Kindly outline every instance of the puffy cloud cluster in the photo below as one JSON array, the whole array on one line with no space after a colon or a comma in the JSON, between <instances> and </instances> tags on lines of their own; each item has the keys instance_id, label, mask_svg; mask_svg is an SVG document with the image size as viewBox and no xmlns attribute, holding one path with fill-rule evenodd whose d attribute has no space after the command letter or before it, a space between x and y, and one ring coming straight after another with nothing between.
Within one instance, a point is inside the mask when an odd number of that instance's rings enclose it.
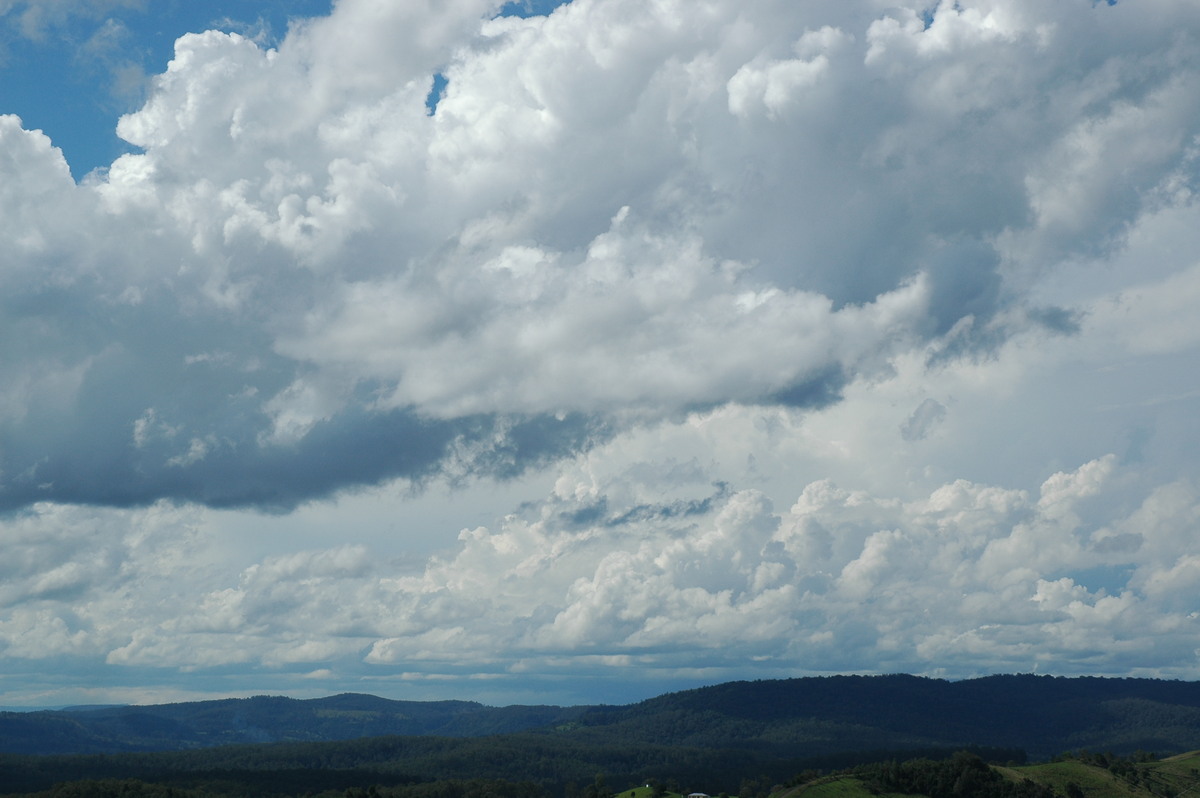
<instances>
[{"instance_id":1,"label":"puffy cloud cluster","mask_svg":"<svg viewBox=\"0 0 1200 798\"><path fill-rule=\"evenodd\" d=\"M1106 491L1120 490L1121 468L1110 455L1049 478L1034 493L958 480L913 501L878 495L821 480L807 484L789 509L776 508L762 492L701 484L703 470L639 463L598 484L583 461L561 475L552 495L507 517L496 528L463 529L454 548L409 572L358 544L272 556L246 566L230 581L230 558L217 554L199 519L164 507L94 515L42 506L3 524L6 614L0 630L4 658L17 662L69 655L114 666L199 671L241 666L264 671L272 681L296 686L312 673L329 686L348 688L371 676L466 678L483 674L512 685L536 676L616 671L631 685L666 680L849 670L904 671L962 676L1002 669L1193 676L1200 632L1193 531L1200 516L1200 492L1194 482L1180 481L1138 493L1117 513L1096 513Z\"/></svg>"},{"instance_id":2,"label":"puffy cloud cluster","mask_svg":"<svg viewBox=\"0 0 1200 798\"><path fill-rule=\"evenodd\" d=\"M195 512L161 505L134 512L96 512L83 508L40 503L0 522L0 540L6 553L0 571L3 587L0 591L0 655L9 660L39 660L63 657L102 658L111 646L129 633L130 613L143 617L156 604L155 613L179 612L191 598L174 591L173 584L184 572L200 578L214 562L206 554L195 525Z\"/></svg>"},{"instance_id":3,"label":"puffy cloud cluster","mask_svg":"<svg viewBox=\"0 0 1200 798\"><path fill-rule=\"evenodd\" d=\"M499 17L489 0L394 6L343 0L327 16L296 24L275 50L220 31L184 35L143 107L120 120L119 134L140 149L76 186L57 150L10 116L3 123L5 341L19 340L0 402L5 505L41 500L136 504L165 497L221 504L287 506L349 486L440 473L461 451L488 452L463 469L487 474L498 460L514 471L585 447L622 424L732 402L818 407L907 347L956 332L957 353L991 346L1031 322L1072 330L1065 310L1030 305L1029 281L1062 260L1105 253L1142 213L1190 203L1196 111L1195 12L1169 3L1135 11L1124 4L993 2L886 8L864 3L629 3L622 0L576 0L543 17ZM434 112L426 104L436 73L448 80Z\"/></svg>"}]
</instances>

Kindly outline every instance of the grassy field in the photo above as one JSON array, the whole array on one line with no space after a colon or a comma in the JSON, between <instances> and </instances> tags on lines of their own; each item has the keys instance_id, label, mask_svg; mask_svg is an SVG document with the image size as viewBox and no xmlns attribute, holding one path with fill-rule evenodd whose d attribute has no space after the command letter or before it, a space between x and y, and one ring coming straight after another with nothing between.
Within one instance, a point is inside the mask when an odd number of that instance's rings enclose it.
<instances>
[{"instance_id":1,"label":"grassy field","mask_svg":"<svg viewBox=\"0 0 1200 798\"><path fill-rule=\"evenodd\" d=\"M1157 761L1136 764L1137 778L1133 780L1115 774L1105 767L1076 759L1018 767L993 767L997 772L1014 781L1028 780L1050 787L1057 795L1067 798L1070 792L1068 785L1075 785L1085 798L1200 798L1200 750ZM771 798L916 798L912 796L872 793L860 779L847 775L826 776L777 794ZM649 795L623 796L617 798L649 798Z\"/></svg>"},{"instance_id":2,"label":"grassy field","mask_svg":"<svg viewBox=\"0 0 1200 798\"><path fill-rule=\"evenodd\" d=\"M1164 785L1173 792L1177 798L1200 798L1200 750L1171 757L1154 764L1150 772L1152 777L1151 788L1156 788L1160 785Z\"/></svg>"},{"instance_id":3,"label":"grassy field","mask_svg":"<svg viewBox=\"0 0 1200 798\"><path fill-rule=\"evenodd\" d=\"M998 768L1003 774L1018 779L1028 779L1051 787L1057 793L1067 796L1067 784L1073 783L1079 786L1087 798L1152 798L1153 793L1142 787L1136 787L1112 774L1107 769L1077 761L1067 761L1012 768Z\"/></svg>"},{"instance_id":4,"label":"grassy field","mask_svg":"<svg viewBox=\"0 0 1200 798\"><path fill-rule=\"evenodd\" d=\"M826 776L796 787L791 788L784 792L772 796L772 798L919 798L896 793L872 793L860 779L848 776Z\"/></svg>"},{"instance_id":5,"label":"grassy field","mask_svg":"<svg viewBox=\"0 0 1200 798\"><path fill-rule=\"evenodd\" d=\"M1177 781L1182 786L1186 787L1190 785L1194 794L1200 795L1200 750L1173 756L1156 763L1155 770Z\"/></svg>"},{"instance_id":6,"label":"grassy field","mask_svg":"<svg viewBox=\"0 0 1200 798\"><path fill-rule=\"evenodd\" d=\"M1067 785L1072 783L1078 786L1086 798L1200 798L1200 750L1152 762L1139 763L1136 767L1138 777L1133 780L1112 773L1107 768L1074 759L1014 768L996 768L1011 779L1028 779L1049 786L1061 795L1067 796Z\"/></svg>"},{"instance_id":7,"label":"grassy field","mask_svg":"<svg viewBox=\"0 0 1200 798\"><path fill-rule=\"evenodd\" d=\"M652 798L653 790L650 786L642 786L635 788L627 789L613 794L613 798ZM662 794L662 798L685 798L684 794L668 791ZM735 796L727 796L727 798L738 798Z\"/></svg>"},{"instance_id":8,"label":"grassy field","mask_svg":"<svg viewBox=\"0 0 1200 798\"><path fill-rule=\"evenodd\" d=\"M846 777L833 779L819 779L814 782L802 786L792 793L791 798L797 798L802 795L806 798L871 798L871 794L859 779Z\"/></svg>"}]
</instances>

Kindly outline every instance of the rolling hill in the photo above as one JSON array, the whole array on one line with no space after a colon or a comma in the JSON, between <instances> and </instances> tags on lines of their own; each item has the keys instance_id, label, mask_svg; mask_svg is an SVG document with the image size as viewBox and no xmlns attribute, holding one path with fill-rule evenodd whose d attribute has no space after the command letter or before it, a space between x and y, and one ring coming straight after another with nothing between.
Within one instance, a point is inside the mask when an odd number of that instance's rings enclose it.
<instances>
[{"instance_id":1,"label":"rolling hill","mask_svg":"<svg viewBox=\"0 0 1200 798\"><path fill-rule=\"evenodd\" d=\"M577 718L585 708L518 706L499 708L463 701L414 702L390 700L362 694L344 694L318 699L304 700L267 696L145 706L81 707L64 710L23 713L0 712L0 753L71 754L182 750L248 743L346 740L382 736L421 736L474 737L507 733L567 723Z\"/></svg>"},{"instance_id":2,"label":"rolling hill","mask_svg":"<svg viewBox=\"0 0 1200 798\"><path fill-rule=\"evenodd\" d=\"M581 744L640 744L748 750L771 756L818 757L849 751L985 746L1024 749L1032 759L1046 759L1061 751L1084 748L1130 753L1138 749L1175 753L1200 745L1200 683L1143 679L1068 678L1026 675L995 676L955 682L901 675L884 676L840 676L732 683L667 694L628 706L514 706L497 708L466 701L409 702L352 693L312 700L264 697L145 706L87 708L27 713L0 713L0 752L37 754L183 750L244 743L336 741L390 735L471 738L526 732L565 736Z\"/></svg>"},{"instance_id":3,"label":"rolling hill","mask_svg":"<svg viewBox=\"0 0 1200 798\"><path fill-rule=\"evenodd\" d=\"M732 683L668 694L627 706L537 706L489 707L469 701L403 702L352 693L313 700L267 697L146 706L85 708L31 713L0 713L0 795L48 790L55 782L85 779L133 779L185 789L220 776L247 795L291 795L320 790L292 788L305 784L343 791L355 785L415 789L414 785L482 780L508 785L522 783L570 798L605 798L570 792L570 785L589 784L597 773L607 773L616 787L655 779L757 798L804 771L831 771L871 762L950 758L955 751L969 749L990 761L1021 765L1027 758L1044 761L1066 751L1103 751L1110 757L1177 754L1200 747L1200 683L1139 679L1060 678L1019 674L955 682L906 676L846 676ZM998 798L1180 798L1170 785L1185 783L1193 767L1154 763L1166 786L1153 793L1153 780L1119 782L1133 792L1109 795L1098 788L1096 761L1078 759L1019 770L1019 783L1033 791ZM810 785L816 792L803 798L857 798L845 792L929 794L915 788L894 789L857 774ZM400 798L475 798L467 795L396 796ZM962 793L929 798L985 798ZM1063 793L1069 780L1082 794ZM499 798L500 787L478 788Z\"/></svg>"}]
</instances>

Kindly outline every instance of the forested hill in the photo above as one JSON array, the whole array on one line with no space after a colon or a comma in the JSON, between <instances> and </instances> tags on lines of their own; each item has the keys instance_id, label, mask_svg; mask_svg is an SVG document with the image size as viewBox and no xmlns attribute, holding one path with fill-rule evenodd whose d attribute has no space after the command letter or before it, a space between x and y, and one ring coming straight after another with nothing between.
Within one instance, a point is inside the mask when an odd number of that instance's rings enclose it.
<instances>
[{"instance_id":1,"label":"forested hill","mask_svg":"<svg viewBox=\"0 0 1200 798\"><path fill-rule=\"evenodd\" d=\"M350 694L306 701L271 697L146 706L26 713L0 713L0 753L89 753L193 749L232 743L331 741L394 735L472 738L526 732L578 746L668 746L746 751L765 758L817 758L849 752L978 746L1023 749L1035 760L1082 748L1128 753L1139 749L1167 753L1200 748L1200 683L1138 679L1066 678L1026 675L996 676L956 682L901 676L843 676L732 683L669 694L628 706L494 708L470 702L407 702Z\"/></svg>"},{"instance_id":2,"label":"forested hill","mask_svg":"<svg viewBox=\"0 0 1200 798\"><path fill-rule=\"evenodd\" d=\"M598 738L608 736L691 745L753 741L764 748L793 749L799 745L814 755L849 750L958 745L1021 747L1033 758L1047 758L1065 750L1090 748L1130 753L1136 750L1181 752L1200 746L1200 682L1083 677L1073 678L1027 675L1001 675L954 682L903 675L881 676L840 676L729 683L665 695L626 707L592 708L581 721L596 731Z\"/></svg>"},{"instance_id":3,"label":"forested hill","mask_svg":"<svg viewBox=\"0 0 1200 798\"><path fill-rule=\"evenodd\" d=\"M37 754L183 750L244 743L333 741L385 736L479 737L553 726L575 721L586 709L549 706L515 706L499 708L463 701L395 701L369 695L344 694L325 698L305 700L266 696L157 705L89 708L24 713L0 712L0 752Z\"/></svg>"}]
</instances>

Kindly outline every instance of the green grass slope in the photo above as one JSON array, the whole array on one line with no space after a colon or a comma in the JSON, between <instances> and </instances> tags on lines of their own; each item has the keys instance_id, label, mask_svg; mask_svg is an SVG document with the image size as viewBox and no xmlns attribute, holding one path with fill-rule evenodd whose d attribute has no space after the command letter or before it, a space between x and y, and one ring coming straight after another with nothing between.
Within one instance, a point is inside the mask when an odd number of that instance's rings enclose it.
<instances>
[{"instance_id":1,"label":"green grass slope","mask_svg":"<svg viewBox=\"0 0 1200 798\"><path fill-rule=\"evenodd\" d=\"M1140 761L1103 754L1092 754L1083 752L1076 756L1049 763L1007 769L1006 776L1028 779L1047 786L1067 798L1146 798L1200 798L1200 752L1185 753L1159 761Z\"/></svg>"},{"instance_id":2,"label":"green grass slope","mask_svg":"<svg viewBox=\"0 0 1200 798\"><path fill-rule=\"evenodd\" d=\"M778 798L910 798L900 793L880 793L872 792L868 785L860 779L850 776L837 776L820 778L781 794Z\"/></svg>"},{"instance_id":3,"label":"green grass slope","mask_svg":"<svg viewBox=\"0 0 1200 798\"><path fill-rule=\"evenodd\" d=\"M1076 784L1086 798L1152 798L1152 794L1144 788L1121 779L1104 768L1075 761L1066 761L1013 769L1009 772L1020 778L1024 778L1048 786L1060 795L1069 796L1068 785Z\"/></svg>"},{"instance_id":4,"label":"green grass slope","mask_svg":"<svg viewBox=\"0 0 1200 798\"><path fill-rule=\"evenodd\" d=\"M1051 762L1018 767L990 766L989 770L1022 792L1060 798L1200 798L1200 750L1155 761L1148 757L1128 758L1083 752ZM960 773L979 768L980 762L963 756L960 766L923 760L866 766L851 772L823 776L774 794L771 798L913 798L917 795L927 798L970 798L983 793L986 779L964 782ZM899 782L916 780L931 785L927 791L919 793L888 792L887 788Z\"/></svg>"}]
</instances>

